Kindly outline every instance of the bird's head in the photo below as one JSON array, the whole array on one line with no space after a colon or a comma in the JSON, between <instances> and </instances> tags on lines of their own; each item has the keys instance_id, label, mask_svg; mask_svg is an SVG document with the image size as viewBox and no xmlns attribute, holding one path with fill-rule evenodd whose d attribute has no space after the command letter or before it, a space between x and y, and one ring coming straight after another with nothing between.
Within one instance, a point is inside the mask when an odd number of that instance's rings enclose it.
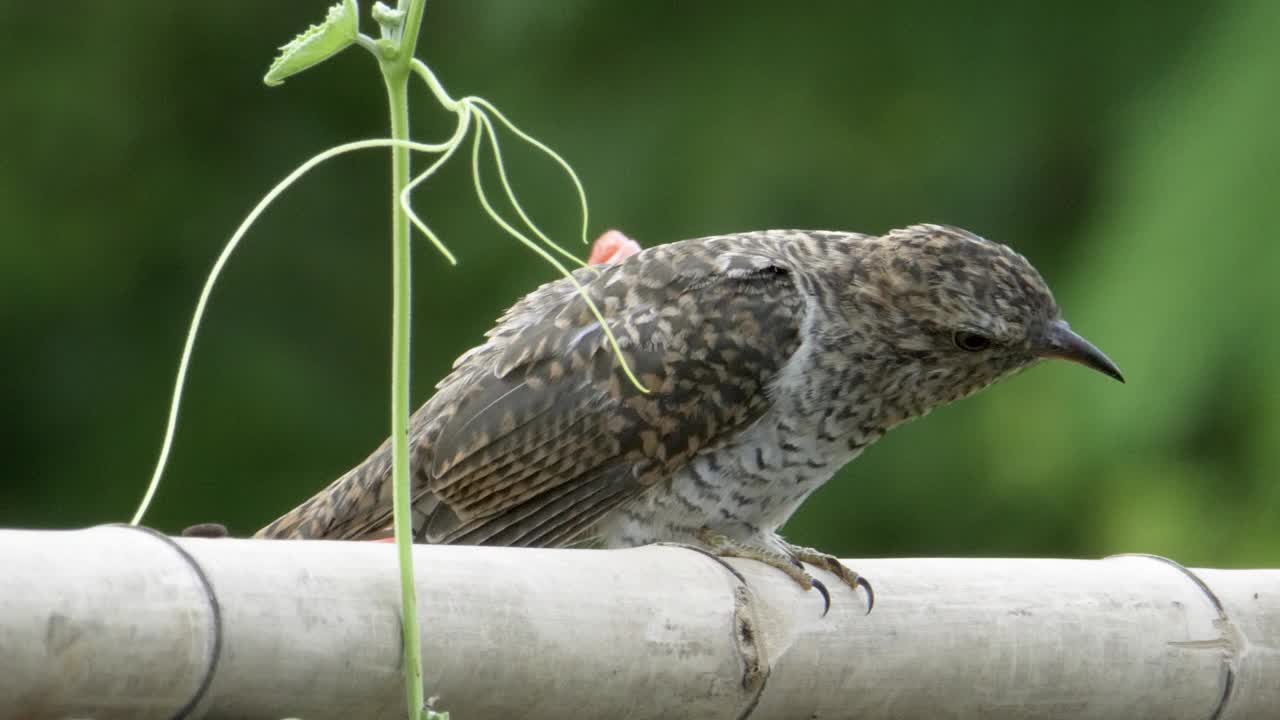
<instances>
[{"instance_id":1,"label":"bird's head","mask_svg":"<svg viewBox=\"0 0 1280 720\"><path fill-rule=\"evenodd\" d=\"M927 412L930 408L962 398L1047 357L1072 360L1123 382L1119 368L1099 350L1069 328L1043 278L1024 257L1007 247L955 228L933 225L917 225L869 240L852 258L851 280L843 297L844 312L868 357L881 359L881 382L891 386L883 389L898 396L901 419Z\"/></svg>"}]
</instances>

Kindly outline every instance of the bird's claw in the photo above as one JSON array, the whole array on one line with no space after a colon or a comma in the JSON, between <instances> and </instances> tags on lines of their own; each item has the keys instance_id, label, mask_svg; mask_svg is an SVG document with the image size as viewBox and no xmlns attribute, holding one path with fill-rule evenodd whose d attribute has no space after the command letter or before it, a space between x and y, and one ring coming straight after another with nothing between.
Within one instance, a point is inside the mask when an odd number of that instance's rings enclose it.
<instances>
[{"instance_id":1,"label":"bird's claw","mask_svg":"<svg viewBox=\"0 0 1280 720\"><path fill-rule=\"evenodd\" d=\"M824 609L822 615L824 618L828 613L831 606L831 600L829 591L821 581L815 578L811 578L811 586L815 589L822 595L824 602ZM874 592L870 583L863 577L859 575L854 582L853 588L862 587L868 595L868 606L865 614L869 615L874 605Z\"/></svg>"},{"instance_id":2,"label":"bird's claw","mask_svg":"<svg viewBox=\"0 0 1280 720\"><path fill-rule=\"evenodd\" d=\"M724 535L705 528L698 536L699 541L707 546L714 555L721 557L734 557L756 560L782 571L794 580L805 590L816 589L823 599L824 605L822 616L827 616L831 606L830 592L823 582L813 577L805 568L805 562L835 574L844 583L856 591L861 586L868 594L868 614L874 604L874 593L869 582L859 574L846 567L834 556L808 548L786 545L784 553L759 545L738 542Z\"/></svg>"},{"instance_id":3,"label":"bird's claw","mask_svg":"<svg viewBox=\"0 0 1280 720\"><path fill-rule=\"evenodd\" d=\"M810 580L811 586L819 592L823 598L824 604L824 608L822 613L822 617L825 617L829 612L831 605L830 593L826 587L820 580L811 577Z\"/></svg>"},{"instance_id":4,"label":"bird's claw","mask_svg":"<svg viewBox=\"0 0 1280 720\"><path fill-rule=\"evenodd\" d=\"M875 600L874 591L870 583L865 577L841 563L839 559L832 555L810 548L795 546L788 546L791 555L797 562L810 564L828 571L840 578L842 582L855 591L860 587L867 593L868 600L867 615L873 610Z\"/></svg>"},{"instance_id":5,"label":"bird's claw","mask_svg":"<svg viewBox=\"0 0 1280 720\"><path fill-rule=\"evenodd\" d=\"M875 597L873 589L869 581L864 577L859 575L855 581L855 586L861 586L867 594L868 598L868 606L865 614L869 615L873 608L874 607Z\"/></svg>"}]
</instances>

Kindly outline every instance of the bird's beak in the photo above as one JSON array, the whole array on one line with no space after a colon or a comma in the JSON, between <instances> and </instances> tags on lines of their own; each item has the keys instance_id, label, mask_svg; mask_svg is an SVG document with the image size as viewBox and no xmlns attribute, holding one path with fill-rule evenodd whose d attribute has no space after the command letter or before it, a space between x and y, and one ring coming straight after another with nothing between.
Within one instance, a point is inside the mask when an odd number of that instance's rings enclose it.
<instances>
[{"instance_id":1,"label":"bird's beak","mask_svg":"<svg viewBox=\"0 0 1280 720\"><path fill-rule=\"evenodd\" d=\"M1079 335L1072 331L1066 321L1058 320L1049 325L1043 345L1037 354L1044 358L1058 358L1078 363L1109 376L1123 383L1124 379L1119 369L1103 352Z\"/></svg>"}]
</instances>

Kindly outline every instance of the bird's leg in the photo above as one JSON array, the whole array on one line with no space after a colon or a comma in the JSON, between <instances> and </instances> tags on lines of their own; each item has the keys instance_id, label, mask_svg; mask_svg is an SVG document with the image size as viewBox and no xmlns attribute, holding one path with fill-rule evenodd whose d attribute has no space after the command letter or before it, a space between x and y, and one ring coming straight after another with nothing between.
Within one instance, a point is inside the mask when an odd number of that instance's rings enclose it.
<instances>
[{"instance_id":1,"label":"bird's leg","mask_svg":"<svg viewBox=\"0 0 1280 720\"><path fill-rule=\"evenodd\" d=\"M869 614L874 604L874 593L870 583L857 572L844 565L837 557L812 548L797 546L785 543L787 550L797 561L813 565L832 573L856 592L859 587L863 588L868 596L868 606L867 611Z\"/></svg>"},{"instance_id":2,"label":"bird's leg","mask_svg":"<svg viewBox=\"0 0 1280 720\"><path fill-rule=\"evenodd\" d=\"M704 544L718 557L734 557L758 561L784 572L805 590L817 589L824 599L824 616L830 608L830 595L824 584L810 575L797 557L757 544L741 542L707 528L702 528L697 535L699 541Z\"/></svg>"}]
</instances>

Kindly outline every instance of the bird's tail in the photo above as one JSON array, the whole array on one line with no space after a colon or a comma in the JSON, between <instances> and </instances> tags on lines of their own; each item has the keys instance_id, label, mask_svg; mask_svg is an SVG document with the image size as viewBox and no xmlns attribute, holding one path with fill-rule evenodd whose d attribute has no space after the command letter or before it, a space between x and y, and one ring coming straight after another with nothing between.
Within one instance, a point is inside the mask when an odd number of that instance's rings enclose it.
<instances>
[{"instance_id":1,"label":"bird's tail","mask_svg":"<svg viewBox=\"0 0 1280 720\"><path fill-rule=\"evenodd\" d=\"M389 443L385 443L366 460L346 473L308 500L255 533L254 538L271 539L373 539L390 534L392 499L390 476L390 454Z\"/></svg>"}]
</instances>

